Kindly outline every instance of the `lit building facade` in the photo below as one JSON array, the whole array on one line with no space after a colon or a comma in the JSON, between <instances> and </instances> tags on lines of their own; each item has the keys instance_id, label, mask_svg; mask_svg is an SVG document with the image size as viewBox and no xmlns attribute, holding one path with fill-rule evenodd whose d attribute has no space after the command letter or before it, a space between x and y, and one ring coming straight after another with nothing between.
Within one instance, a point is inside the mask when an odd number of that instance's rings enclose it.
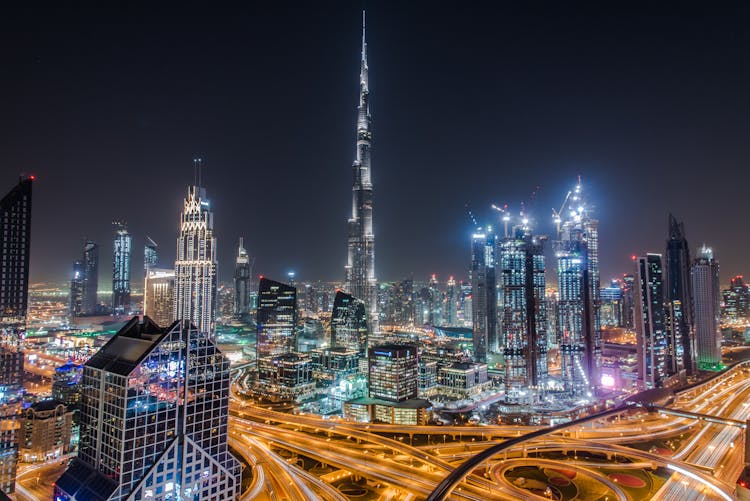
<instances>
[{"instance_id":1,"label":"lit building facade","mask_svg":"<svg viewBox=\"0 0 750 501\"><path fill-rule=\"evenodd\" d=\"M513 403L527 402L534 399L545 389L548 371L547 352L547 320L545 294L546 290L544 245L546 237L534 235L525 223L524 225L513 229L513 235L503 239L498 246L497 267L500 292L500 333L505 369L506 401Z\"/></svg>"},{"instance_id":2,"label":"lit building facade","mask_svg":"<svg viewBox=\"0 0 750 501\"><path fill-rule=\"evenodd\" d=\"M296 328L297 320L296 287L264 278L259 281L259 302L257 310L257 330L256 357L260 381L270 381L273 376L272 358L296 351Z\"/></svg>"},{"instance_id":3,"label":"lit building facade","mask_svg":"<svg viewBox=\"0 0 750 501\"><path fill-rule=\"evenodd\" d=\"M471 270L472 300L471 304L472 316L473 344L473 354L475 361L486 364L489 351L496 354L499 350L497 331L497 288L495 262L495 235L489 227L484 231L477 231L472 236L472 255Z\"/></svg>"},{"instance_id":4,"label":"lit building facade","mask_svg":"<svg viewBox=\"0 0 750 501\"><path fill-rule=\"evenodd\" d=\"M338 291L335 297L331 320L331 346L359 353L361 357L365 357L367 352L368 334L366 312L366 306L363 301L341 291Z\"/></svg>"},{"instance_id":5,"label":"lit building facade","mask_svg":"<svg viewBox=\"0 0 750 501\"><path fill-rule=\"evenodd\" d=\"M159 261L159 257L158 244L154 240L147 236L146 239L146 243L144 246L144 269L147 274L149 269L158 267Z\"/></svg>"},{"instance_id":6,"label":"lit building facade","mask_svg":"<svg viewBox=\"0 0 750 501\"><path fill-rule=\"evenodd\" d=\"M367 46L365 36L365 20L363 12L362 40L360 72L360 87L357 126L356 156L353 166L352 215L348 222L348 253L346 269L346 286L347 292L365 303L370 325L369 331L375 334L378 330L377 324L378 318L377 287L374 260L373 205L373 188L371 177L372 120L369 109L369 86L367 56Z\"/></svg>"},{"instance_id":7,"label":"lit building facade","mask_svg":"<svg viewBox=\"0 0 750 501\"><path fill-rule=\"evenodd\" d=\"M30 463L42 462L57 459L70 452L71 438L73 423L73 411L67 409L63 402L56 400L44 400L34 404L24 411L20 424L21 440L19 450L19 456L23 462Z\"/></svg>"},{"instance_id":8,"label":"lit building facade","mask_svg":"<svg viewBox=\"0 0 750 501\"><path fill-rule=\"evenodd\" d=\"M459 290L456 281L453 276L450 276L446 285L444 315L444 325L449 327L458 326L458 298Z\"/></svg>"},{"instance_id":9,"label":"lit building facade","mask_svg":"<svg viewBox=\"0 0 750 501\"><path fill-rule=\"evenodd\" d=\"M14 492L18 455L18 418L20 417L23 391L23 366L24 362L23 343L25 335L28 304L28 286L32 207L32 187L33 177L25 178L0 200L0 420L0 491L9 494Z\"/></svg>"},{"instance_id":10,"label":"lit building facade","mask_svg":"<svg viewBox=\"0 0 750 501\"><path fill-rule=\"evenodd\" d=\"M636 291L636 330L637 334L638 378L639 386L643 389L649 389L661 387L664 380L673 373L669 368L667 322L664 305L664 289L662 256L658 254L649 254L637 258L635 279Z\"/></svg>"},{"instance_id":11,"label":"lit building facade","mask_svg":"<svg viewBox=\"0 0 750 501\"><path fill-rule=\"evenodd\" d=\"M691 278L693 297L693 305L696 345L696 358L699 369L718 369L721 365L720 299L719 276L719 264L714 258L712 249L704 245L699 249L698 256L694 261L691 268Z\"/></svg>"},{"instance_id":12,"label":"lit building facade","mask_svg":"<svg viewBox=\"0 0 750 501\"><path fill-rule=\"evenodd\" d=\"M370 347L368 352L369 368L369 392L370 398L380 399L391 402L401 402L418 397L418 370L417 347L413 345L387 344L375 347Z\"/></svg>"},{"instance_id":13,"label":"lit building facade","mask_svg":"<svg viewBox=\"0 0 750 501\"><path fill-rule=\"evenodd\" d=\"M609 286L601 288L600 293L601 304L600 313L602 326L613 327L622 327L622 301L623 291L620 281L616 280L612 280Z\"/></svg>"},{"instance_id":14,"label":"lit building facade","mask_svg":"<svg viewBox=\"0 0 750 501\"><path fill-rule=\"evenodd\" d=\"M197 186L190 186L181 217L180 233L178 238L175 266L174 320L188 320L212 338L215 330L217 284L217 266L216 241L213 228L213 214L204 188Z\"/></svg>"},{"instance_id":15,"label":"lit building facade","mask_svg":"<svg viewBox=\"0 0 750 501\"><path fill-rule=\"evenodd\" d=\"M146 499L167 500L237 499L240 492L240 464L227 449L230 374L229 363L205 333L186 321L176 322L169 328L161 328L147 317L141 321L136 317L129 322L85 364L82 380L81 423L81 445L78 457L71 464L55 485L56 500L62 501Z\"/></svg>"},{"instance_id":16,"label":"lit building facade","mask_svg":"<svg viewBox=\"0 0 750 501\"><path fill-rule=\"evenodd\" d=\"M119 222L113 223L115 230L113 262L112 308L114 314L127 314L130 310L130 295L131 291L130 286L131 258L132 236L129 234L125 223Z\"/></svg>"},{"instance_id":17,"label":"lit building facade","mask_svg":"<svg viewBox=\"0 0 750 501\"><path fill-rule=\"evenodd\" d=\"M82 297L82 311L83 315L97 315L99 308L98 295L99 267L99 245L89 239L84 244L83 251L83 265L84 269Z\"/></svg>"},{"instance_id":18,"label":"lit building facade","mask_svg":"<svg viewBox=\"0 0 750 501\"><path fill-rule=\"evenodd\" d=\"M84 265L82 260L75 260L73 267L73 273L70 285L69 312L70 315L76 317L81 316L83 312L83 298L84 276Z\"/></svg>"},{"instance_id":19,"label":"lit building facade","mask_svg":"<svg viewBox=\"0 0 750 501\"><path fill-rule=\"evenodd\" d=\"M689 247L685 234L684 224L677 221L673 215L669 213L669 237L666 242L665 265L666 276L665 281L665 300L669 303L676 301L680 303L681 319L680 324L675 326L681 333L681 344L683 348L682 364L688 375L694 374L696 369L695 334L693 328L692 287L690 272L691 263Z\"/></svg>"},{"instance_id":20,"label":"lit building facade","mask_svg":"<svg viewBox=\"0 0 750 501\"><path fill-rule=\"evenodd\" d=\"M244 246L244 242L241 236L239 240L238 253L235 261L234 284L234 307L233 312L234 316L239 317L246 315L250 312L250 284L252 273L252 267L249 256Z\"/></svg>"},{"instance_id":21,"label":"lit building facade","mask_svg":"<svg viewBox=\"0 0 750 501\"><path fill-rule=\"evenodd\" d=\"M175 271L171 269L149 268L146 272L146 276L144 286L144 315L147 315L159 325L170 325L174 320Z\"/></svg>"}]
</instances>

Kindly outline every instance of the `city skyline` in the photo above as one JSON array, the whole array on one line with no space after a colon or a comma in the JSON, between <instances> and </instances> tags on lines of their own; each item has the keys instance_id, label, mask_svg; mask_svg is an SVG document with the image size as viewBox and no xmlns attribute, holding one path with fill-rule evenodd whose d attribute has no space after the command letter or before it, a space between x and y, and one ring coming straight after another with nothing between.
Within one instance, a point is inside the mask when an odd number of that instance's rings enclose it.
<instances>
[{"instance_id":1,"label":"city skyline","mask_svg":"<svg viewBox=\"0 0 750 501\"><path fill-rule=\"evenodd\" d=\"M712 246L722 266L722 284L732 275L747 273L741 252L750 237L716 222L717 213L705 209L716 206L731 214L741 212L744 146L735 131L749 104L741 89L747 73L735 63L747 39L735 29L743 11L714 13L686 8L678 23L622 11L626 23L614 22L606 10L585 11L573 17L562 8L551 8L541 18L519 6L492 10L419 9L417 5L398 10L385 4L368 10L371 65L378 70L371 78L377 194L378 278L385 281L429 276L466 278L472 228L463 208L468 203L484 222L499 223L489 204L509 203L517 208L540 186L528 212L538 221L535 233L553 235L552 212L577 174L582 175L601 222L601 268L604 281L631 270L630 256L663 249L663 222L670 211L685 223L694 252L702 242ZM64 39L66 54L54 49L48 34L35 33L24 10L11 12L16 28L40 35L33 43L23 37L12 62L19 67L20 87L4 89L17 99L10 116L18 126L4 134L10 177L23 170L39 175L40 204L35 208L39 227L32 250L32 281L67 281L85 236L107 249L112 218L126 218L138 250L148 234L160 242L170 242L178 234L172 216L192 175L190 160L196 154L206 155L206 181L217 217L220 281L230 282L235 240L244 234L258 273L281 278L292 268L301 280L343 280L346 257L340 235L345 232L355 111L359 9L341 5L322 10L294 9L238 13L237 21L209 15L206 29L213 34L226 22L226 33L200 45L187 37L199 14L188 8L167 24L166 11L152 10L153 20L134 41L125 35L138 10L122 14L118 25L108 24L102 11L80 11L81 34ZM51 88L46 77L64 64L71 76L115 82L122 69L112 64L123 60L134 68L150 69L165 57L168 67L146 82L136 72L111 89L134 106L130 111L108 101L103 113L92 104L109 97L94 92L90 99L66 84ZM124 190L96 188L102 170L119 169L142 181L150 204L131 204ZM261 211L280 190L308 209L303 217L282 209L270 220L243 216L249 211ZM162 95L159 87L183 76L182 63L192 60L206 66L178 88L175 96ZM63 236L54 230L58 206L75 212L81 226ZM277 147L290 118L301 131L286 152ZM218 79L231 76L254 85L246 90L232 84L223 99ZM291 228L307 246L278 246ZM263 51L253 45L269 30L280 30ZM559 90L541 89L538 83L554 75L561 80ZM661 189L664 181L678 178L685 184L683 191ZM42 30L58 19L50 9L38 17ZM147 54L167 35L174 39L169 48ZM56 97L85 105L75 110L58 105ZM679 85L684 75L699 75L701 84ZM699 28L702 43L712 51L699 51L692 37ZM100 35L102 43L92 48L84 34ZM721 182L727 172L739 177L730 187ZM605 58L592 40L612 49ZM66 130L71 123L82 130L74 138ZM165 245L163 260L171 262L173 249ZM650 77L634 86L633 77L644 73ZM303 84L284 77L301 72ZM708 57L717 49L726 56L717 60ZM158 33L156 22L165 22L165 34ZM233 61L252 63L252 71ZM268 81L280 88L267 93ZM654 183L639 182L648 173ZM403 248L426 250L403 254ZM134 254L133 270L142 264ZM40 137L28 132L41 126ZM673 58L686 51L692 58Z\"/></svg>"}]
</instances>

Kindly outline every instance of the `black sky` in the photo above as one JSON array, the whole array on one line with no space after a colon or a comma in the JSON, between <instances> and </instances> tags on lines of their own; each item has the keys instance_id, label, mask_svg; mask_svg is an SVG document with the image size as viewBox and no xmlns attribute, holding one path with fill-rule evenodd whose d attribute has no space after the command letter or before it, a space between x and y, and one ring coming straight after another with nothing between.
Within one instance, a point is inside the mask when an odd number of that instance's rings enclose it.
<instances>
[{"instance_id":1,"label":"black sky","mask_svg":"<svg viewBox=\"0 0 750 501\"><path fill-rule=\"evenodd\" d=\"M593 7L564 2L493 3L391 2L367 2L372 114L375 125L374 154L376 270L383 281L430 274L467 276L470 225L463 206L468 203L488 222L490 202L518 204L541 186L531 208L542 232L551 232L550 215L580 174L594 200L601 223L602 279L631 270L630 254L663 250L669 210L684 220L692 249L704 241L713 246L722 266L722 282L733 273L750 272L748 221L750 102L750 10L737 4L607 4ZM197 153L207 160L206 186L214 208L222 279L230 278L237 237L243 235L260 273L276 277L293 268L301 279L341 279L345 258L357 92L361 2L237 7L206 2L152 5L141 3L105 7L5 8L0 14L0 164L5 192L20 172L36 173L31 280L66 280L85 235L102 243L102 280L110 276L111 220L126 219L134 236L134 270L140 270L145 234L160 242L166 263L173 259L181 199L193 177L191 160Z\"/></svg>"}]
</instances>

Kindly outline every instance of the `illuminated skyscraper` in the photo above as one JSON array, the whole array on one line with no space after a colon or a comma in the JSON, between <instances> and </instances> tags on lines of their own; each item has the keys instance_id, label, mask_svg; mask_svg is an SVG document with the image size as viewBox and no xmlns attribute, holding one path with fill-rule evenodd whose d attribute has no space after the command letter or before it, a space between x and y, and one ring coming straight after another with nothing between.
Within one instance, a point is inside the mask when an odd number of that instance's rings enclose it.
<instances>
[{"instance_id":1,"label":"illuminated skyscraper","mask_svg":"<svg viewBox=\"0 0 750 501\"><path fill-rule=\"evenodd\" d=\"M601 304L600 310L601 322L603 326L614 327L619 327L622 323L622 298L623 292L620 280L611 280L610 286L601 288L600 292Z\"/></svg>"},{"instance_id":2,"label":"illuminated skyscraper","mask_svg":"<svg viewBox=\"0 0 750 501\"><path fill-rule=\"evenodd\" d=\"M23 365L24 361L23 340L25 336L28 301L28 287L32 205L32 185L33 177L25 178L0 200L0 280L0 491L10 494L14 492L18 455L17 421L21 412L23 389Z\"/></svg>"},{"instance_id":3,"label":"illuminated skyscraper","mask_svg":"<svg viewBox=\"0 0 750 501\"><path fill-rule=\"evenodd\" d=\"M373 211L373 187L371 179L371 163L372 121L369 110L369 97L367 51L365 35L365 18L363 13L362 40L360 74L360 92L356 136L356 156L353 166L352 215L348 222L348 256L346 268L346 289L349 294L364 301L367 310L371 333L375 334L378 329L377 280L375 275L374 256Z\"/></svg>"},{"instance_id":4,"label":"illuminated skyscraper","mask_svg":"<svg viewBox=\"0 0 750 501\"><path fill-rule=\"evenodd\" d=\"M196 185L189 187L187 197L184 201L184 207L181 217L181 226L177 244L175 271L174 313L176 320L189 320L212 339L215 328L217 281L217 265L216 242L213 231L213 214L204 188ZM200 161L196 160L197 167L200 168Z\"/></svg>"},{"instance_id":5,"label":"illuminated skyscraper","mask_svg":"<svg viewBox=\"0 0 750 501\"><path fill-rule=\"evenodd\" d=\"M601 364L601 338L599 314L599 302L600 287L598 257L598 221L590 217L590 209L584 199L581 182L567 195L562 213L555 215L559 230L555 250L557 260L559 293L557 327L562 369L562 380L565 390L573 396L582 395L599 385L599 371Z\"/></svg>"},{"instance_id":6,"label":"illuminated skyscraper","mask_svg":"<svg viewBox=\"0 0 750 501\"><path fill-rule=\"evenodd\" d=\"M148 500L227 500L240 498L241 466L227 449L230 376L229 362L205 334L187 321L178 322L167 328L160 327L147 317L141 321L135 316L84 365L81 383L82 393L80 404L81 444L79 454L55 484L56 501L91 500L101 501Z\"/></svg>"},{"instance_id":7,"label":"illuminated skyscraper","mask_svg":"<svg viewBox=\"0 0 750 501\"><path fill-rule=\"evenodd\" d=\"M236 256L234 279L234 305L233 314L238 317L249 314L250 283L252 272L252 266L247 252L243 245L243 238L240 236L237 258Z\"/></svg>"},{"instance_id":8,"label":"illuminated skyscraper","mask_svg":"<svg viewBox=\"0 0 750 501\"><path fill-rule=\"evenodd\" d=\"M470 271L472 288L472 314L473 352L474 360L486 364L488 352L497 353L499 349L497 334L497 289L495 265L495 235L489 227L484 231L479 230L472 235L472 262Z\"/></svg>"},{"instance_id":9,"label":"illuminated skyscraper","mask_svg":"<svg viewBox=\"0 0 750 501\"><path fill-rule=\"evenodd\" d=\"M498 246L497 267L500 292L500 338L504 356L505 372L506 400L510 402L522 402L532 400L547 383L547 322L545 292L546 287L544 245L546 237L533 235L525 220L523 225L513 229L512 235L503 239Z\"/></svg>"},{"instance_id":10,"label":"illuminated skyscraper","mask_svg":"<svg viewBox=\"0 0 750 501\"><path fill-rule=\"evenodd\" d=\"M417 347L412 345L386 344L369 348L368 358L369 362L369 398L380 399L391 402L401 402L418 397L418 368Z\"/></svg>"},{"instance_id":11,"label":"illuminated skyscraper","mask_svg":"<svg viewBox=\"0 0 750 501\"><path fill-rule=\"evenodd\" d=\"M344 348L349 351L355 351L363 357L367 356L367 346L368 336L365 306L363 302L344 292L338 291L335 297L331 320L331 346L335 348Z\"/></svg>"},{"instance_id":12,"label":"illuminated skyscraper","mask_svg":"<svg viewBox=\"0 0 750 501\"><path fill-rule=\"evenodd\" d=\"M669 213L669 237L666 243L665 266L666 277L665 282L665 298L666 302L678 301L681 306L681 324L674 327L679 329L682 337L681 343L683 347L683 358L682 363L688 375L693 374L696 370L695 347L695 333L693 329L692 290L690 275L690 269L691 263L689 247L685 235L684 224L678 222L673 215Z\"/></svg>"},{"instance_id":13,"label":"illuminated skyscraper","mask_svg":"<svg viewBox=\"0 0 750 501\"><path fill-rule=\"evenodd\" d=\"M73 267L73 275L71 279L70 288L69 311L69 315L76 317L81 316L83 309L83 297L84 275L84 265L82 260L75 260Z\"/></svg>"},{"instance_id":14,"label":"illuminated skyscraper","mask_svg":"<svg viewBox=\"0 0 750 501\"><path fill-rule=\"evenodd\" d=\"M174 303L175 273L174 269L169 269L149 268L146 272L146 276L144 286L144 315L148 316L152 319L159 325L169 326L174 320Z\"/></svg>"},{"instance_id":15,"label":"illuminated skyscraper","mask_svg":"<svg viewBox=\"0 0 750 501\"><path fill-rule=\"evenodd\" d=\"M83 253L83 265L84 273L83 278L82 301L82 311L83 315L96 315L98 312L98 278L99 245L88 239L84 244Z\"/></svg>"},{"instance_id":16,"label":"illuminated skyscraper","mask_svg":"<svg viewBox=\"0 0 750 501\"><path fill-rule=\"evenodd\" d=\"M634 316L634 276L631 274L624 274L622 280L622 316L621 327L628 329L635 329Z\"/></svg>"},{"instance_id":17,"label":"illuminated skyscraper","mask_svg":"<svg viewBox=\"0 0 750 501\"><path fill-rule=\"evenodd\" d=\"M636 263L635 286L635 314L637 335L638 375L639 386L643 389L650 389L662 386L663 380L673 373L668 366L668 354L670 350L668 346L667 319L665 313L662 255L658 254L649 254L637 258Z\"/></svg>"},{"instance_id":18,"label":"illuminated skyscraper","mask_svg":"<svg viewBox=\"0 0 750 501\"><path fill-rule=\"evenodd\" d=\"M296 348L296 329L297 317L296 288L289 285L262 278L259 284L259 302L257 310L257 332L256 355L259 378L263 381L271 379L270 373L273 369L272 358L294 352Z\"/></svg>"},{"instance_id":19,"label":"illuminated skyscraper","mask_svg":"<svg viewBox=\"0 0 750 501\"><path fill-rule=\"evenodd\" d=\"M112 308L114 314L119 314L128 313L130 309L130 262L132 241L132 237L128 232L125 223L119 222L114 222L115 232L113 262L113 283Z\"/></svg>"},{"instance_id":20,"label":"illuminated skyscraper","mask_svg":"<svg viewBox=\"0 0 750 501\"><path fill-rule=\"evenodd\" d=\"M457 326L458 296L458 288L455 280L452 275L447 282L445 298L444 319L445 326Z\"/></svg>"},{"instance_id":21,"label":"illuminated skyscraper","mask_svg":"<svg viewBox=\"0 0 750 501\"><path fill-rule=\"evenodd\" d=\"M693 301L697 362L699 369L717 369L721 363L720 301L719 274L719 264L714 258L712 249L704 245L699 249L698 256L694 261L691 270L691 279L693 294Z\"/></svg>"},{"instance_id":22,"label":"illuminated skyscraper","mask_svg":"<svg viewBox=\"0 0 750 501\"><path fill-rule=\"evenodd\" d=\"M158 246L151 238L147 236L146 239L146 243L144 246L144 269L147 273L148 270L157 266L159 261Z\"/></svg>"}]
</instances>

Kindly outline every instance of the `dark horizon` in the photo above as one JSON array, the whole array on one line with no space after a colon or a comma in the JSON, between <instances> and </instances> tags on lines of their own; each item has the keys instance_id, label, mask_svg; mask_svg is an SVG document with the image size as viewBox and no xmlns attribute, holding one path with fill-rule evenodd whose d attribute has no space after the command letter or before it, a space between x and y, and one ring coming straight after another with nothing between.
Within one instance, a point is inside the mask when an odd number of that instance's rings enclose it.
<instances>
[{"instance_id":1,"label":"dark horizon","mask_svg":"<svg viewBox=\"0 0 750 501\"><path fill-rule=\"evenodd\" d=\"M371 107L374 124L373 163L376 274L381 282L430 276L467 278L471 227L466 204L484 221L500 226L489 205L526 202L541 234L553 234L552 215L580 174L600 219L601 283L632 270L631 255L665 251L669 211L684 223L692 254L703 243L713 247L722 269L721 282L747 271L746 191L750 183L750 147L746 140L750 110L748 8L742 5L717 8L661 5L638 8L499 5L460 9L447 3L367 4ZM3 55L7 77L0 86L8 108L2 123L3 194L14 186L18 172L35 173L31 281L67 281L86 236L100 244L100 287L105 290L111 278L112 220L126 220L133 236L132 287L141 288L143 243L148 235L159 244L165 268L172 265L182 201L193 178L192 157L205 158L205 185L214 210L221 282L230 280L239 236L255 261L254 273L282 280L293 269L299 280L343 280L355 139L361 5L330 2L322 6L207 9L200 4L87 8L10 8L3 18Z\"/></svg>"}]
</instances>

